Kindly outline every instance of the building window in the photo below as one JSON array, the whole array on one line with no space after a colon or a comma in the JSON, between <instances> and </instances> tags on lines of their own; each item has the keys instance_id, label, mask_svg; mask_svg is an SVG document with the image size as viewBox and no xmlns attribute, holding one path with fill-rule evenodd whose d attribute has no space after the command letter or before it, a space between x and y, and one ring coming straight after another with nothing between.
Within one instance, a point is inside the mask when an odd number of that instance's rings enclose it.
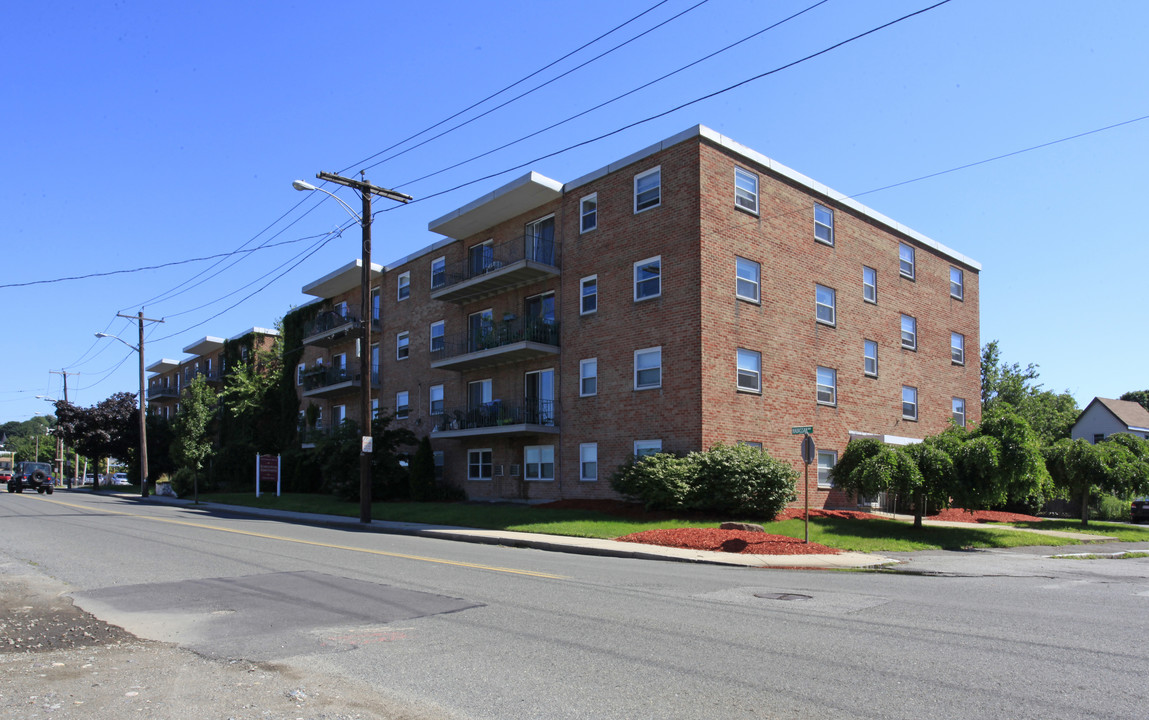
<instances>
[{"instance_id":1,"label":"building window","mask_svg":"<svg viewBox=\"0 0 1149 720\"><path fill-rule=\"evenodd\" d=\"M864 340L864 375L875 377L878 375L878 345L876 341L868 340Z\"/></svg>"},{"instance_id":2,"label":"building window","mask_svg":"<svg viewBox=\"0 0 1149 720\"><path fill-rule=\"evenodd\" d=\"M333 368L341 373L345 372L347 368L346 359L346 353L339 353L341 354L334 355L332 359Z\"/></svg>"},{"instance_id":3,"label":"building window","mask_svg":"<svg viewBox=\"0 0 1149 720\"><path fill-rule=\"evenodd\" d=\"M379 398L371 398L371 417L376 420L379 416Z\"/></svg>"},{"instance_id":4,"label":"building window","mask_svg":"<svg viewBox=\"0 0 1149 720\"><path fill-rule=\"evenodd\" d=\"M306 369L306 364L302 363L297 366L297 385L303 385L303 374ZM167 385L167 378L164 378L165 384L165 388Z\"/></svg>"},{"instance_id":5,"label":"building window","mask_svg":"<svg viewBox=\"0 0 1149 720\"><path fill-rule=\"evenodd\" d=\"M431 263L431 285L432 289L443 287L446 283L446 277L445 273L446 257L435 258Z\"/></svg>"},{"instance_id":6,"label":"building window","mask_svg":"<svg viewBox=\"0 0 1149 720\"><path fill-rule=\"evenodd\" d=\"M901 346L906 349L912 350L916 350L916 320L914 317L902 314L901 319Z\"/></svg>"},{"instance_id":7,"label":"building window","mask_svg":"<svg viewBox=\"0 0 1149 720\"><path fill-rule=\"evenodd\" d=\"M952 418L954 423L959 426L965 427L966 423L965 399L954 397L952 400Z\"/></svg>"},{"instance_id":8,"label":"building window","mask_svg":"<svg viewBox=\"0 0 1149 720\"><path fill-rule=\"evenodd\" d=\"M346 413L346 405L336 405L332 407L332 427L339 427L347 420Z\"/></svg>"},{"instance_id":9,"label":"building window","mask_svg":"<svg viewBox=\"0 0 1149 720\"><path fill-rule=\"evenodd\" d=\"M582 198L580 202L580 232L583 233L597 229L597 193Z\"/></svg>"},{"instance_id":10,"label":"building window","mask_svg":"<svg viewBox=\"0 0 1149 720\"><path fill-rule=\"evenodd\" d=\"M597 394L597 358L585 359L580 361L580 397L592 396Z\"/></svg>"},{"instance_id":11,"label":"building window","mask_svg":"<svg viewBox=\"0 0 1149 720\"><path fill-rule=\"evenodd\" d=\"M817 241L833 246L834 244L834 216L832 210L818 203L814 203L814 217L815 237Z\"/></svg>"},{"instance_id":12,"label":"building window","mask_svg":"<svg viewBox=\"0 0 1149 720\"><path fill-rule=\"evenodd\" d=\"M738 441L738 444L757 449L762 451L763 447L762 442L758 441Z\"/></svg>"},{"instance_id":13,"label":"building window","mask_svg":"<svg viewBox=\"0 0 1149 720\"><path fill-rule=\"evenodd\" d=\"M468 411L476 411L489 406L493 397L492 393L493 383L491 379L485 379L469 382L467 387L468 407Z\"/></svg>"},{"instance_id":14,"label":"building window","mask_svg":"<svg viewBox=\"0 0 1149 720\"><path fill-rule=\"evenodd\" d=\"M837 461L837 452L829 450L819 450L817 453L817 483L820 488L833 488L833 479L831 473Z\"/></svg>"},{"instance_id":15,"label":"building window","mask_svg":"<svg viewBox=\"0 0 1149 720\"><path fill-rule=\"evenodd\" d=\"M655 439L653 440L635 440L633 446L633 454L636 459L651 456L662 452L662 443L661 439Z\"/></svg>"},{"instance_id":16,"label":"building window","mask_svg":"<svg viewBox=\"0 0 1149 720\"><path fill-rule=\"evenodd\" d=\"M409 393L406 391L401 391L396 393L396 404L395 417L398 419L406 419L409 415Z\"/></svg>"},{"instance_id":17,"label":"building window","mask_svg":"<svg viewBox=\"0 0 1149 720\"><path fill-rule=\"evenodd\" d=\"M910 279L915 279L915 252L914 248L906 244L902 243L899 249L899 271L901 276Z\"/></svg>"},{"instance_id":18,"label":"building window","mask_svg":"<svg viewBox=\"0 0 1149 720\"><path fill-rule=\"evenodd\" d=\"M492 477L492 449L474 449L468 451L468 480L490 480Z\"/></svg>"},{"instance_id":19,"label":"building window","mask_svg":"<svg viewBox=\"0 0 1149 720\"><path fill-rule=\"evenodd\" d=\"M634 177L634 212L638 213L659 206L661 199L660 166L639 174Z\"/></svg>"},{"instance_id":20,"label":"building window","mask_svg":"<svg viewBox=\"0 0 1149 720\"><path fill-rule=\"evenodd\" d=\"M657 388L661 387L661 347L645 349L634 351L634 390L640 390Z\"/></svg>"},{"instance_id":21,"label":"building window","mask_svg":"<svg viewBox=\"0 0 1149 720\"><path fill-rule=\"evenodd\" d=\"M371 318L374 323L378 323L381 316L381 303L380 288L376 287L371 290Z\"/></svg>"},{"instance_id":22,"label":"building window","mask_svg":"<svg viewBox=\"0 0 1149 720\"><path fill-rule=\"evenodd\" d=\"M432 353L444 351L445 345L445 321L438 321L430 324L429 344L429 348Z\"/></svg>"},{"instance_id":23,"label":"building window","mask_svg":"<svg viewBox=\"0 0 1149 720\"><path fill-rule=\"evenodd\" d=\"M410 271L399 274L397 281L397 300L402 301L408 299L410 296Z\"/></svg>"},{"instance_id":24,"label":"building window","mask_svg":"<svg viewBox=\"0 0 1149 720\"><path fill-rule=\"evenodd\" d=\"M758 200L758 176L741 168L735 168L735 200L736 206L755 214L759 213Z\"/></svg>"},{"instance_id":25,"label":"building window","mask_svg":"<svg viewBox=\"0 0 1149 720\"><path fill-rule=\"evenodd\" d=\"M876 269L865 266L863 266L863 297L865 301L877 304L877 298L876 279L877 273Z\"/></svg>"},{"instance_id":26,"label":"building window","mask_svg":"<svg viewBox=\"0 0 1149 720\"><path fill-rule=\"evenodd\" d=\"M736 257L736 297L756 303L760 301L760 263L740 257Z\"/></svg>"},{"instance_id":27,"label":"building window","mask_svg":"<svg viewBox=\"0 0 1149 720\"><path fill-rule=\"evenodd\" d=\"M737 348L737 366L736 370L737 388L744 391L761 392L761 356L760 352Z\"/></svg>"},{"instance_id":28,"label":"building window","mask_svg":"<svg viewBox=\"0 0 1149 720\"><path fill-rule=\"evenodd\" d=\"M951 359L954 364L964 365L964 335L955 332L951 332Z\"/></svg>"},{"instance_id":29,"label":"building window","mask_svg":"<svg viewBox=\"0 0 1149 720\"><path fill-rule=\"evenodd\" d=\"M403 360L408 358L409 354L409 332L397 333L396 340L396 356L397 360Z\"/></svg>"},{"instance_id":30,"label":"building window","mask_svg":"<svg viewBox=\"0 0 1149 720\"><path fill-rule=\"evenodd\" d=\"M1093 434L1093 444L1097 444L1105 440L1105 435L1101 433ZM177 413L178 411L178 405L177 407Z\"/></svg>"},{"instance_id":31,"label":"building window","mask_svg":"<svg viewBox=\"0 0 1149 720\"><path fill-rule=\"evenodd\" d=\"M903 419L914 420L918 420L918 395L917 388L909 386L902 386L902 415Z\"/></svg>"},{"instance_id":32,"label":"building window","mask_svg":"<svg viewBox=\"0 0 1149 720\"><path fill-rule=\"evenodd\" d=\"M434 477L436 481L442 481L444 476L445 456L443 451L433 451L433 457Z\"/></svg>"},{"instance_id":33,"label":"building window","mask_svg":"<svg viewBox=\"0 0 1149 720\"><path fill-rule=\"evenodd\" d=\"M555 261L555 246L554 242L555 230L554 214L526 224L524 234L530 244L528 248L528 259L549 265L553 265Z\"/></svg>"},{"instance_id":34,"label":"building window","mask_svg":"<svg viewBox=\"0 0 1149 720\"><path fill-rule=\"evenodd\" d=\"M634 301L639 301L652 298L659 297L661 293L661 257L657 256L634 263L633 269L634 279Z\"/></svg>"},{"instance_id":35,"label":"building window","mask_svg":"<svg viewBox=\"0 0 1149 720\"><path fill-rule=\"evenodd\" d=\"M963 272L960 268L950 267L950 296L959 300L964 300L964 281Z\"/></svg>"},{"instance_id":36,"label":"building window","mask_svg":"<svg viewBox=\"0 0 1149 720\"><path fill-rule=\"evenodd\" d=\"M444 415L444 385L435 385L429 387L429 415Z\"/></svg>"},{"instance_id":37,"label":"building window","mask_svg":"<svg viewBox=\"0 0 1149 720\"><path fill-rule=\"evenodd\" d=\"M554 469L554 446L549 444L544 446L525 446L524 451L524 480L551 481L555 480Z\"/></svg>"},{"instance_id":38,"label":"building window","mask_svg":"<svg viewBox=\"0 0 1149 720\"><path fill-rule=\"evenodd\" d=\"M816 320L821 323L831 325L835 325L836 319L836 311L835 290L820 285L816 285Z\"/></svg>"},{"instance_id":39,"label":"building window","mask_svg":"<svg viewBox=\"0 0 1149 720\"><path fill-rule=\"evenodd\" d=\"M597 275L582 278L580 281L580 315L585 315L597 312Z\"/></svg>"},{"instance_id":40,"label":"building window","mask_svg":"<svg viewBox=\"0 0 1149 720\"><path fill-rule=\"evenodd\" d=\"M818 404L829 405L836 405L836 370L829 368L819 366L816 370L816 377L817 391L816 396Z\"/></svg>"},{"instance_id":41,"label":"building window","mask_svg":"<svg viewBox=\"0 0 1149 720\"><path fill-rule=\"evenodd\" d=\"M580 454L580 481L597 481L597 443L582 443L579 448Z\"/></svg>"}]
</instances>

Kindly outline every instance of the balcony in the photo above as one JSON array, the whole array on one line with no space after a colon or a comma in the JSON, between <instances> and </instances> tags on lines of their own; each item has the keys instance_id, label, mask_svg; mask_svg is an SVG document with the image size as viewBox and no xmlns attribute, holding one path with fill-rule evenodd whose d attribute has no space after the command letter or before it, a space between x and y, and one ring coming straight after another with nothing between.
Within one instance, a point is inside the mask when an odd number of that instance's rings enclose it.
<instances>
[{"instance_id":1,"label":"balcony","mask_svg":"<svg viewBox=\"0 0 1149 720\"><path fill-rule=\"evenodd\" d=\"M328 398L346 394L359 388L361 384L358 369L352 370L344 368L330 368L321 366L308 369L302 373L303 387L302 397L313 398ZM379 374L377 366L372 372L372 387L379 387Z\"/></svg>"},{"instance_id":2,"label":"balcony","mask_svg":"<svg viewBox=\"0 0 1149 720\"><path fill-rule=\"evenodd\" d=\"M433 418L432 432L436 438L444 439L483 436L504 436L554 434L559 433L554 400L538 400L526 401L517 406L505 404L498 399L474 408L447 411L442 415Z\"/></svg>"},{"instance_id":3,"label":"balcony","mask_svg":"<svg viewBox=\"0 0 1149 720\"><path fill-rule=\"evenodd\" d=\"M159 386L147 388L147 396L149 400L153 400L178 399L180 394L179 387Z\"/></svg>"},{"instance_id":4,"label":"balcony","mask_svg":"<svg viewBox=\"0 0 1149 720\"><path fill-rule=\"evenodd\" d=\"M560 341L559 324L553 321L546 321L527 317L497 322L479 332L464 333L444 339L442 348L431 352L431 368L461 371L490 367L558 354Z\"/></svg>"},{"instance_id":5,"label":"balcony","mask_svg":"<svg viewBox=\"0 0 1149 720\"><path fill-rule=\"evenodd\" d=\"M329 347L341 341L345 340L348 336L355 337L359 331L360 323L358 315L349 311L327 310L319 313L313 321L305 326L304 331L303 344L324 347Z\"/></svg>"},{"instance_id":6,"label":"balcony","mask_svg":"<svg viewBox=\"0 0 1149 720\"><path fill-rule=\"evenodd\" d=\"M466 261L448 265L444 272L433 277L432 299L462 304L477 300L558 276L560 272L554 240L528 235L503 244L472 247Z\"/></svg>"},{"instance_id":7,"label":"balcony","mask_svg":"<svg viewBox=\"0 0 1149 720\"><path fill-rule=\"evenodd\" d=\"M190 379L191 381L198 377L203 377L206 382L215 385L222 383L222 376L220 371L214 369L208 370L204 369L202 370L193 370Z\"/></svg>"}]
</instances>

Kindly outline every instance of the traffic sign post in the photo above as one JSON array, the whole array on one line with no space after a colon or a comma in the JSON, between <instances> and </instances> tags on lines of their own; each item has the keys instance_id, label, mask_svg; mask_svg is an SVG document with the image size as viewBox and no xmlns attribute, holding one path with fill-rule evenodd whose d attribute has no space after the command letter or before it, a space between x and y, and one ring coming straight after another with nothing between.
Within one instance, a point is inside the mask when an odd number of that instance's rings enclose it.
<instances>
[{"instance_id":1,"label":"traffic sign post","mask_svg":"<svg viewBox=\"0 0 1149 720\"><path fill-rule=\"evenodd\" d=\"M803 435L800 451L805 466L804 471L804 506L805 544L809 544L809 488L808 479L809 467L816 457L816 447L812 437L812 426L797 428L792 428L792 433Z\"/></svg>"}]
</instances>

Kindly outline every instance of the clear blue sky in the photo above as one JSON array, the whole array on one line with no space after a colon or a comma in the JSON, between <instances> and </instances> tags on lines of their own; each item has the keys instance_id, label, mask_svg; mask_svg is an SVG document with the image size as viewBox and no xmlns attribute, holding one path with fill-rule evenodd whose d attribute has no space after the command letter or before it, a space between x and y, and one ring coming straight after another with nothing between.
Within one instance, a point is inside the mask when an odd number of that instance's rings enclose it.
<instances>
[{"instance_id":1,"label":"clear blue sky","mask_svg":"<svg viewBox=\"0 0 1149 720\"><path fill-rule=\"evenodd\" d=\"M147 328L147 361L183 358L182 348L205 336L231 337L253 326L270 327L292 307L307 301L300 288L358 255L357 228L317 248L314 239L348 220L336 202L293 191L290 182L323 170L353 174L366 167L370 181L411 194L420 201L378 215L374 228L376 262L388 263L437 240L426 223L524 173L526 168L432 196L626 126L815 53L931 4L930 0L832 1L684 72L531 139L423 181L418 178L527 135L640 86L815 4L816 0L638 0L439 2L408 3L154 2L11 3L0 31L5 66L0 92L4 189L0 196L0 305L5 310L0 358L0 420L19 420L53 409L35 396L61 397L61 369L69 372L69 399L89 406L116 392L137 390L137 356L115 340L95 340L101 330L135 342L135 324L115 316L139 312L167 321ZM754 82L527 167L565 182L696 124L709 126L845 194L860 193L1149 115L1149 2L956 0ZM859 201L981 262L981 340L999 339L1007 362L1038 363L1046 388L1071 391L1082 407L1091 399L1149 387L1142 303L1149 250L1140 216L1149 161L1149 119L1012 157L862 196ZM439 128L433 135L561 74L685 10L684 15L501 109L396 158L387 149L534 72L654 6L650 12L533 78ZM11 284L155 266L285 241L296 242L216 261L23 287Z\"/></svg>"}]
</instances>

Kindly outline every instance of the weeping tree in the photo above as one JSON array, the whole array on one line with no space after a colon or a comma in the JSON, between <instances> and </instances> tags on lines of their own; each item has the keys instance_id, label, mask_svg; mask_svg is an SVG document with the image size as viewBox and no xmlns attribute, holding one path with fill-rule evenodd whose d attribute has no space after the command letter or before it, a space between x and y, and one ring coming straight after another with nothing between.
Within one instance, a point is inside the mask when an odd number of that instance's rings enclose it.
<instances>
[{"instance_id":1,"label":"weeping tree","mask_svg":"<svg viewBox=\"0 0 1149 720\"><path fill-rule=\"evenodd\" d=\"M835 487L860 496L876 495L885 492L915 498L914 506L915 512L914 527L921 527L921 520L927 492L924 478L914 458L906 448L885 444L875 439L859 439L851 441L831 473Z\"/></svg>"},{"instance_id":2,"label":"weeping tree","mask_svg":"<svg viewBox=\"0 0 1149 720\"><path fill-rule=\"evenodd\" d=\"M1057 489L1066 497L1080 499L1082 525L1087 527L1089 520L1089 502L1091 495L1099 492L1125 496L1149 492L1149 443L1127 434L1117 434L1098 444L1092 444L1083 439L1064 439L1046 448L1044 454L1047 467Z\"/></svg>"}]
</instances>

